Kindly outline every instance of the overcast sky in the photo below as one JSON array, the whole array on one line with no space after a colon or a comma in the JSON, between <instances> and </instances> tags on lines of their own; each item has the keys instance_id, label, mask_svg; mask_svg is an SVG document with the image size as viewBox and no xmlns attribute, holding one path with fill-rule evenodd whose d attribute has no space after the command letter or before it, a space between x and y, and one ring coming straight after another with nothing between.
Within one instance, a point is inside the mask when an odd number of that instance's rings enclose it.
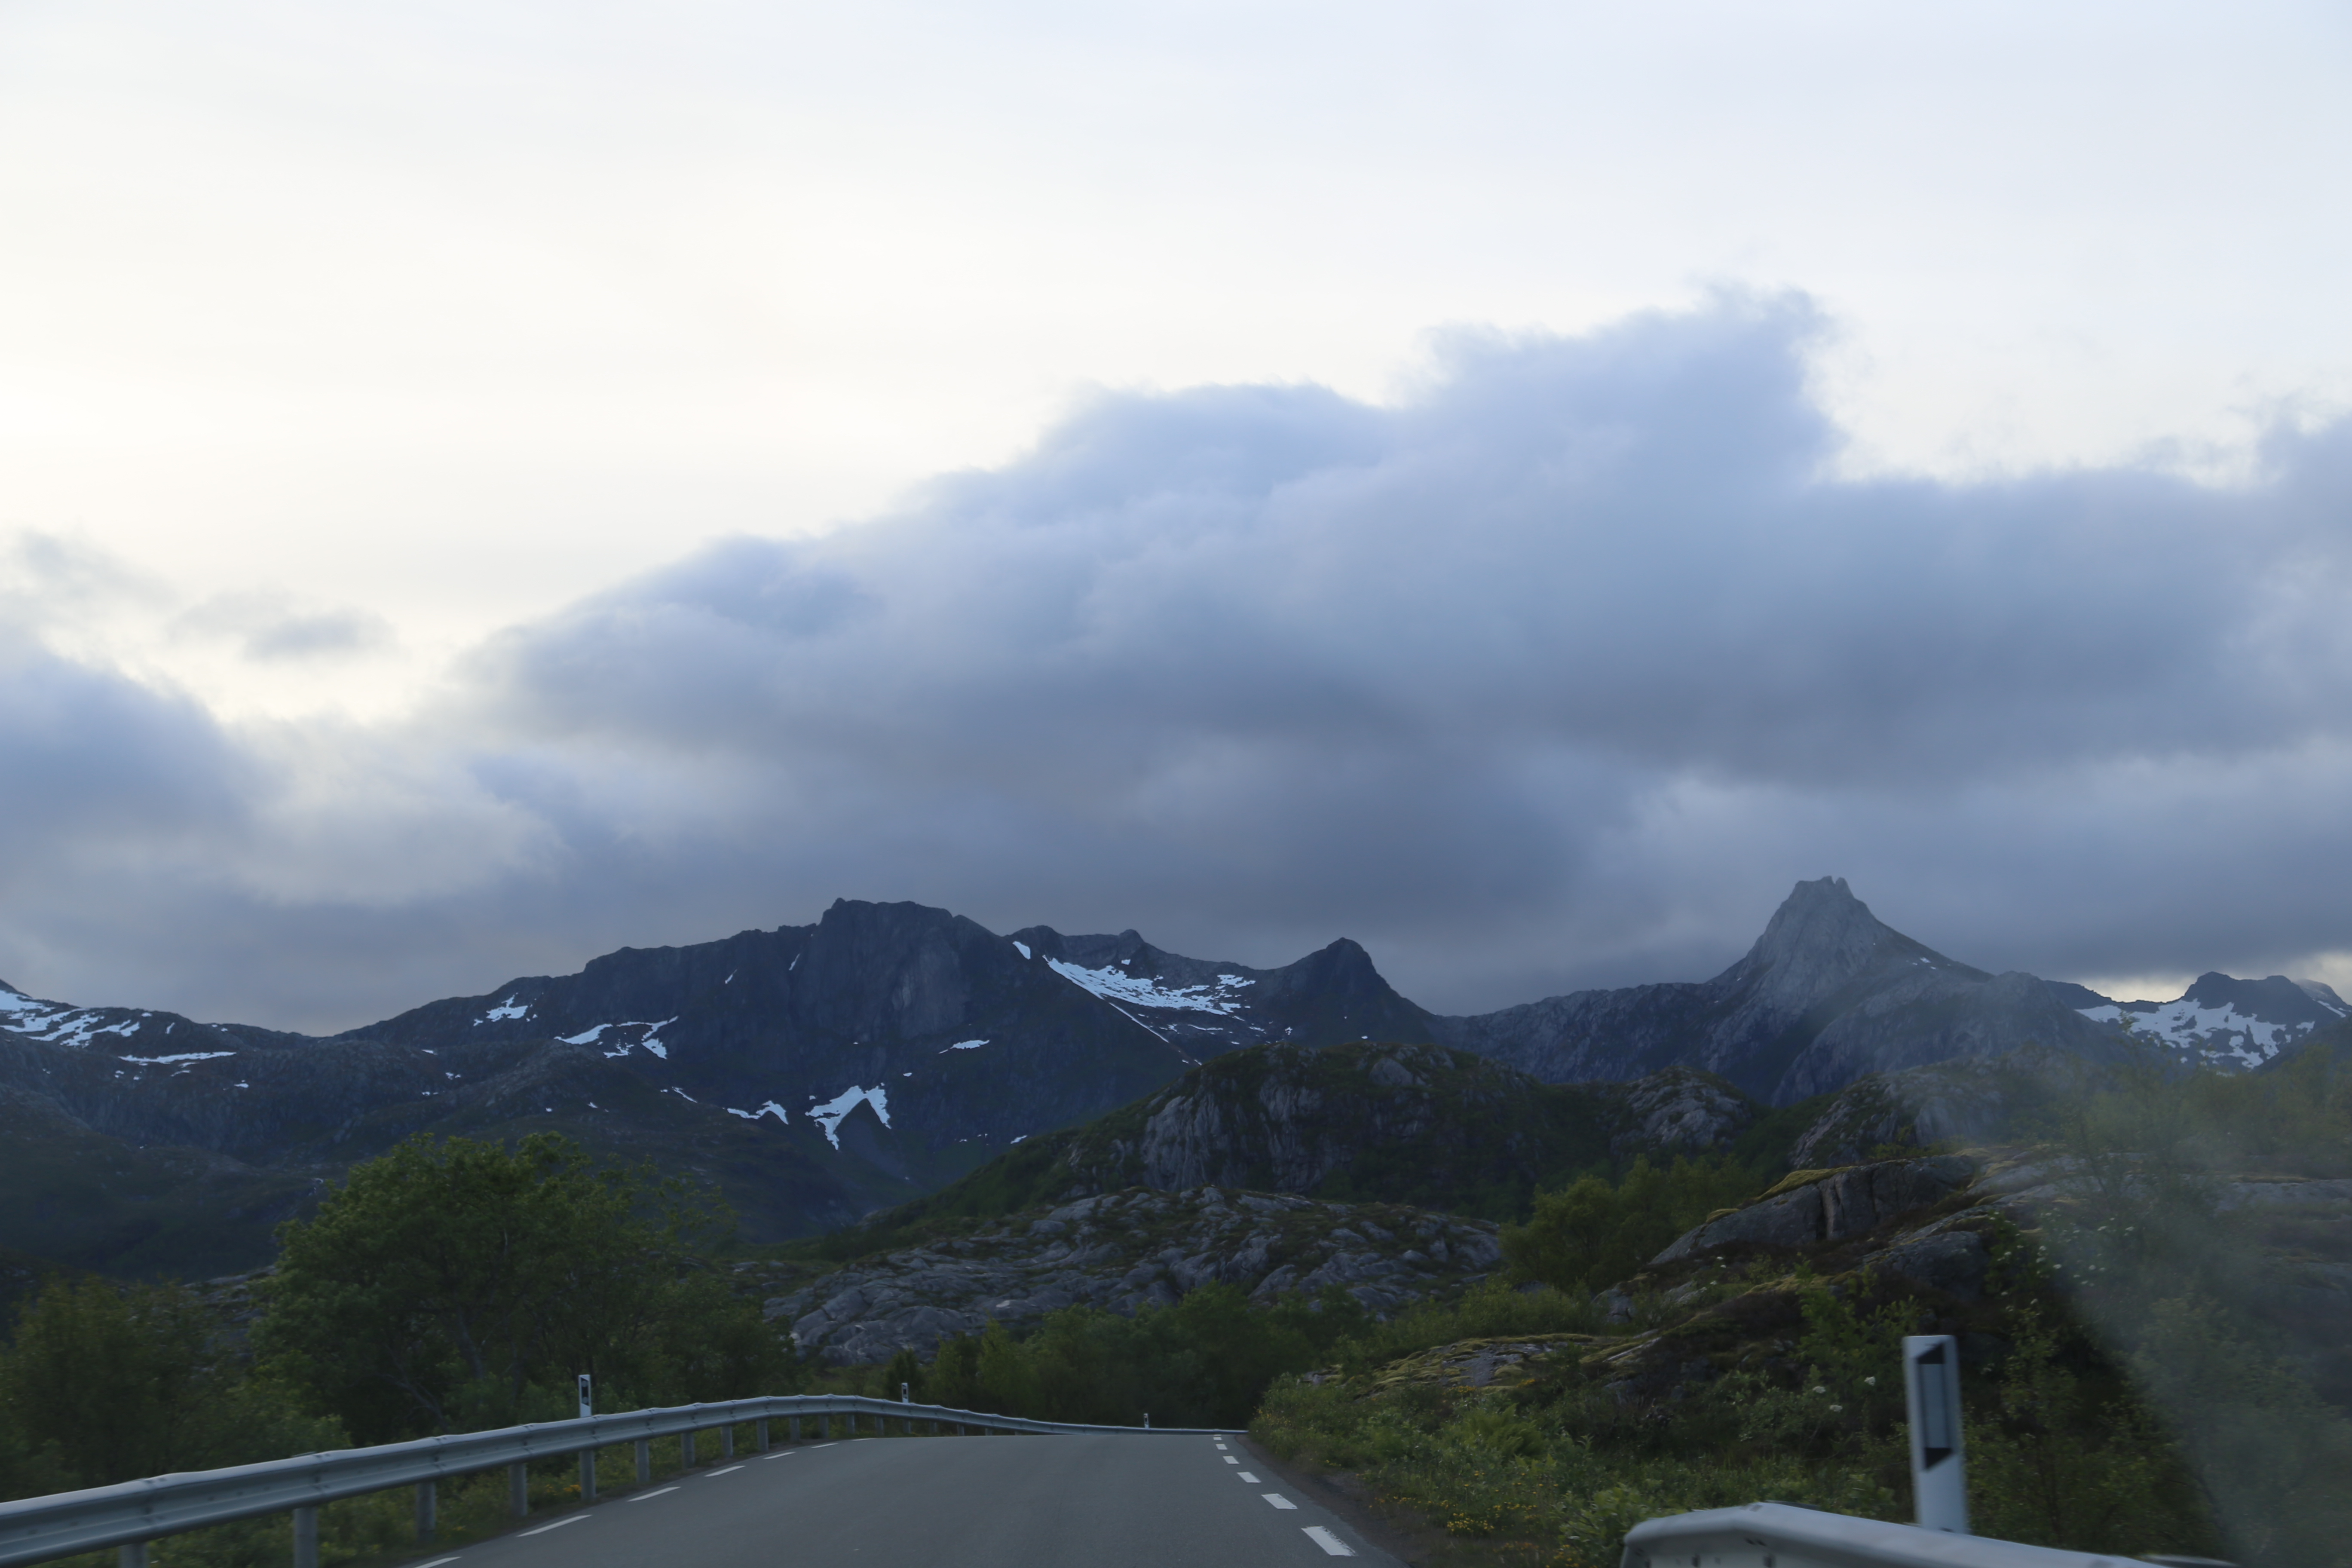
<instances>
[{"instance_id":1,"label":"overcast sky","mask_svg":"<svg viewBox=\"0 0 2352 1568\"><path fill-rule=\"evenodd\" d=\"M996 928L1137 929L1179 952L1272 964L1348 933L1425 1005L1475 1011L1584 984L1701 977L1737 957L1796 879L1839 873L1895 926L1976 964L2156 991L2208 967L2352 980L2352 214L2335 196L2352 130L2352 22L2338 5L1020 5L56 4L0 3L0 977L44 994L328 1029L607 951L814 920L835 895L943 903Z\"/></svg>"}]
</instances>

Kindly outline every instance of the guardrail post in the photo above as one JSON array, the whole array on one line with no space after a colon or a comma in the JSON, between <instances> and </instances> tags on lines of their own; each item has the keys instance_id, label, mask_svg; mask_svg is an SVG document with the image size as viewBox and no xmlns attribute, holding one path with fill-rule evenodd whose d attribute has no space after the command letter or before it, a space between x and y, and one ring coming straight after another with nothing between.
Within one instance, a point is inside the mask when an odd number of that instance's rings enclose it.
<instances>
[{"instance_id":1,"label":"guardrail post","mask_svg":"<svg viewBox=\"0 0 2352 1568\"><path fill-rule=\"evenodd\" d=\"M820 1414L817 1417L817 1436L820 1440L829 1440L830 1436L831 1417L829 1414Z\"/></svg>"},{"instance_id":2,"label":"guardrail post","mask_svg":"<svg viewBox=\"0 0 2352 1568\"><path fill-rule=\"evenodd\" d=\"M650 1440L640 1438L635 1444L635 1479L639 1485L648 1484L652 1478L652 1464L650 1451Z\"/></svg>"},{"instance_id":3,"label":"guardrail post","mask_svg":"<svg viewBox=\"0 0 2352 1568\"><path fill-rule=\"evenodd\" d=\"M732 1458L734 1451L735 1425L731 1420L722 1425L720 1431L720 1449L722 1458Z\"/></svg>"},{"instance_id":4,"label":"guardrail post","mask_svg":"<svg viewBox=\"0 0 2352 1568\"><path fill-rule=\"evenodd\" d=\"M596 1498L596 1451L593 1448L582 1450L579 1455L580 1485L581 1500L584 1504L593 1502Z\"/></svg>"},{"instance_id":5,"label":"guardrail post","mask_svg":"<svg viewBox=\"0 0 2352 1568\"><path fill-rule=\"evenodd\" d=\"M696 1434L690 1430L681 1434L681 1461L682 1468L690 1469L696 1466Z\"/></svg>"},{"instance_id":6,"label":"guardrail post","mask_svg":"<svg viewBox=\"0 0 2352 1568\"><path fill-rule=\"evenodd\" d=\"M319 1510L314 1506L296 1508L292 1512L293 1568L319 1568Z\"/></svg>"},{"instance_id":7,"label":"guardrail post","mask_svg":"<svg viewBox=\"0 0 2352 1568\"><path fill-rule=\"evenodd\" d=\"M771 1448L769 1418L761 1417L755 1423L755 1440L756 1451L763 1453L768 1452Z\"/></svg>"},{"instance_id":8,"label":"guardrail post","mask_svg":"<svg viewBox=\"0 0 2352 1568\"><path fill-rule=\"evenodd\" d=\"M417 1482L415 1490L415 1538L419 1545L429 1544L435 1537L437 1524L437 1483L431 1480Z\"/></svg>"},{"instance_id":9,"label":"guardrail post","mask_svg":"<svg viewBox=\"0 0 2352 1568\"><path fill-rule=\"evenodd\" d=\"M509 1506L512 1515L517 1518L529 1517L529 1499L527 1465L522 1462L515 1462L509 1465Z\"/></svg>"},{"instance_id":10,"label":"guardrail post","mask_svg":"<svg viewBox=\"0 0 2352 1568\"><path fill-rule=\"evenodd\" d=\"M123 1543L118 1550L118 1568L148 1568L148 1543L144 1542Z\"/></svg>"},{"instance_id":11,"label":"guardrail post","mask_svg":"<svg viewBox=\"0 0 2352 1568\"><path fill-rule=\"evenodd\" d=\"M788 1417L788 1440L792 1443L796 1444L802 1440L801 1425L801 1417L795 1415Z\"/></svg>"}]
</instances>

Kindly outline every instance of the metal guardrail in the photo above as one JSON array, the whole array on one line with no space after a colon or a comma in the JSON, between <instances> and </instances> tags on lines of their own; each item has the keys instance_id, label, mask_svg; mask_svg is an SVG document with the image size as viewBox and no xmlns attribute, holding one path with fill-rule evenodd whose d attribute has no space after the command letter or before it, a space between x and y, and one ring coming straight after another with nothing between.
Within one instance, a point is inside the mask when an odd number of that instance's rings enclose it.
<instances>
[{"instance_id":1,"label":"metal guardrail","mask_svg":"<svg viewBox=\"0 0 2352 1568\"><path fill-rule=\"evenodd\" d=\"M143 1542L206 1526L276 1513L295 1513L294 1560L298 1568L315 1568L317 1508L327 1502L404 1486L419 1486L419 1533L429 1533L433 1515L427 1485L473 1473L625 1444L720 1428L730 1451L733 1427L755 1423L758 1447L768 1447L768 1422L810 1420L857 1416L940 1424L965 1433L1202 1435L1216 1430L1085 1426L846 1395L774 1396L601 1415L327 1452L215 1470L171 1474L99 1488L0 1503L0 1568L119 1546L131 1549L125 1561L143 1561ZM518 1485L516 1512L524 1511Z\"/></svg>"},{"instance_id":2,"label":"metal guardrail","mask_svg":"<svg viewBox=\"0 0 2352 1568\"><path fill-rule=\"evenodd\" d=\"M1651 1519L1628 1531L1620 1568L2118 1568L2137 1560L2042 1547L1767 1502Z\"/></svg>"}]
</instances>

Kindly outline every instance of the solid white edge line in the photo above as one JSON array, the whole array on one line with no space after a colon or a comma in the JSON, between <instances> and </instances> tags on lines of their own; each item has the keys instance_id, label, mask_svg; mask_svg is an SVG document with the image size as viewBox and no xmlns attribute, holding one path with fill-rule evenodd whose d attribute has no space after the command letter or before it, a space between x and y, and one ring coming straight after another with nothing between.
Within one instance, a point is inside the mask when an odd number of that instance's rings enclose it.
<instances>
[{"instance_id":1,"label":"solid white edge line","mask_svg":"<svg viewBox=\"0 0 2352 1568\"><path fill-rule=\"evenodd\" d=\"M548 1524L518 1532L519 1536L532 1536L563 1527L571 1523L579 1522L589 1517L583 1512L553 1521Z\"/></svg>"},{"instance_id":2,"label":"solid white edge line","mask_svg":"<svg viewBox=\"0 0 2352 1568\"><path fill-rule=\"evenodd\" d=\"M733 1473L745 1468L744 1464L737 1464L719 1469L706 1472L706 1479L730 1473Z\"/></svg>"},{"instance_id":3,"label":"solid white edge line","mask_svg":"<svg viewBox=\"0 0 2352 1568\"><path fill-rule=\"evenodd\" d=\"M442 1565L458 1561L458 1555L451 1555L431 1560L424 1563L415 1565L415 1568L442 1568Z\"/></svg>"},{"instance_id":4,"label":"solid white edge line","mask_svg":"<svg viewBox=\"0 0 2352 1568\"><path fill-rule=\"evenodd\" d=\"M1357 1554L1354 1550L1339 1540L1328 1528L1318 1525L1303 1527L1303 1531L1330 1556L1353 1556Z\"/></svg>"},{"instance_id":5,"label":"solid white edge line","mask_svg":"<svg viewBox=\"0 0 2352 1568\"><path fill-rule=\"evenodd\" d=\"M1296 1510L1297 1505L1278 1492L1270 1492L1260 1495L1274 1508L1284 1510Z\"/></svg>"},{"instance_id":6,"label":"solid white edge line","mask_svg":"<svg viewBox=\"0 0 2352 1568\"><path fill-rule=\"evenodd\" d=\"M638 1494L621 1500L629 1502L644 1500L674 1492L681 1489L674 1484L657 1489Z\"/></svg>"}]
</instances>

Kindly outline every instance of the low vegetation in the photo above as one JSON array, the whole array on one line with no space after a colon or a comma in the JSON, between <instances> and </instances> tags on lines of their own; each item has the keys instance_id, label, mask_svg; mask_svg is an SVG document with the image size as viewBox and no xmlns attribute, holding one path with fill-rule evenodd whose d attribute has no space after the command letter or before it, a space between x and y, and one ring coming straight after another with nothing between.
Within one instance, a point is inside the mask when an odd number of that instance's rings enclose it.
<instances>
[{"instance_id":1,"label":"low vegetation","mask_svg":"<svg viewBox=\"0 0 2352 1568\"><path fill-rule=\"evenodd\" d=\"M13 1496L569 1413L572 1373L593 1371L605 1408L818 1387L1076 1422L1242 1426L1286 1460L1352 1476L1438 1563L1615 1568L1630 1525L1664 1513L1769 1499L1890 1520L1911 1514L1897 1342L1907 1332L1953 1332L1962 1342L1972 1525L1979 1533L2111 1554L2217 1556L2254 1568L2327 1568L2352 1561L2352 1355L2335 1296L2296 1272L2341 1267L2343 1238L2287 1201L2298 1183L2352 1175L2352 1074L2337 1051L2252 1076L2185 1075L2153 1058L2047 1104L2002 1152L2004 1178L2033 1199L2004 1207L1963 1191L1933 1210L1990 1242L1983 1281L1957 1291L1875 1267L1886 1237L1796 1248L1744 1244L1659 1268L1648 1261L1687 1228L1797 1180L1781 1163L1796 1117L1771 1112L1713 1157L1586 1165L1534 1194L1503 1231L1504 1268L1478 1288L1377 1320L1342 1289L1259 1301L1220 1283L1129 1315L1080 1306L1051 1313L1025 1337L997 1324L873 1367L819 1367L796 1356L710 1257L724 1218L677 1184L594 1165L563 1140L414 1142L354 1170L308 1222L289 1226L248 1337L195 1290L58 1274L25 1300L0 1363L0 1489ZM1027 1192L1067 1151L1047 1142L932 1209L825 1244L830 1249L970 1223ZM334 1504L321 1521L330 1562L390 1561L411 1549L405 1493ZM267 1519L157 1542L153 1561L169 1568L241 1568L283 1558L285 1521ZM445 1488L442 1539L457 1542L505 1526L503 1475ZM533 1473L536 1502L577 1495L568 1460ZM616 1452L601 1484L629 1480Z\"/></svg>"},{"instance_id":2,"label":"low vegetation","mask_svg":"<svg viewBox=\"0 0 2352 1568\"><path fill-rule=\"evenodd\" d=\"M1499 1283L1453 1306L1412 1314L1338 1346L1332 1367L1276 1383L1253 1429L1273 1449L1306 1463L1356 1473L1408 1524L1427 1525L1433 1561L1614 1565L1630 1525L1658 1514L1769 1499L1894 1520L1911 1516L1897 1346L1906 1332L1955 1332L1962 1338L1972 1526L1979 1533L2121 1555L2165 1553L2310 1568L2352 1560L2352 1424L2347 1422L2344 1323L2312 1320L2289 1284L2311 1240L2231 1187L2352 1172L2352 1078L2320 1058L2261 1077L2185 1076L2152 1058L2063 1103L2026 1156L2047 1181L2027 1230L2004 1223L1983 1293L1967 1301L1860 1268L1816 1273L1808 1255L1758 1248L1651 1271L1640 1261L1730 1189L1719 1169L1637 1167L1614 1183L1591 1177L1538 1199L1528 1225L1506 1231L1507 1254L1532 1295ZM1598 1321L1591 1288L1619 1284L1623 1322Z\"/></svg>"}]
</instances>

